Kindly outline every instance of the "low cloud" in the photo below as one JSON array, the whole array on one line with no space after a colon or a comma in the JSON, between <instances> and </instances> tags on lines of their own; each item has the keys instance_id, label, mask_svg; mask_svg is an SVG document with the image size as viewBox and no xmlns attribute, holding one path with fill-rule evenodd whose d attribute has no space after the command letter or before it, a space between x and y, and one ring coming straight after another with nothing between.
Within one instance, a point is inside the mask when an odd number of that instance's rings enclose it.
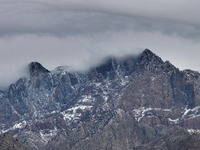
<instances>
[{"instance_id":1,"label":"low cloud","mask_svg":"<svg viewBox=\"0 0 200 150\"><path fill-rule=\"evenodd\" d=\"M118 1L110 0L106 2L98 0L58 0L60 1L46 0L42 1L36 0L31 0L27 1L21 0L15 0L15 2L1 0L0 11L0 86L6 86L15 81L22 76L22 70L30 61L37 61L43 64L47 69L51 70L60 65L67 65L79 70L84 70L89 68L90 66L98 64L103 58L109 55L123 56L129 54L137 54L146 48L150 49L160 56L165 60L169 60L178 67L182 69L189 68L200 71L198 55L200 46L200 20L198 16L200 12L198 7L200 2L196 0L187 1L185 0L164 1L160 0L138 0L128 1L130 0Z\"/></svg>"}]
</instances>

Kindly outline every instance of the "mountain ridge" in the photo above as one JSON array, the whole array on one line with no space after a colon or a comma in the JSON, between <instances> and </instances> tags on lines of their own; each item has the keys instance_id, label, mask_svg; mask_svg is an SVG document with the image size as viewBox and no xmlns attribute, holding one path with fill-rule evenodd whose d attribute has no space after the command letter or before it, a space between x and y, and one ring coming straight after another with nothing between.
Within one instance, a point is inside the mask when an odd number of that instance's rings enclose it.
<instances>
[{"instance_id":1,"label":"mountain ridge","mask_svg":"<svg viewBox=\"0 0 200 150\"><path fill-rule=\"evenodd\" d=\"M0 116L0 129L1 133L9 132L21 142L31 149L39 149L43 148L50 149L57 149L64 141L64 145L70 149L78 149L82 150L83 146L87 149L95 149L95 143L98 144L93 137L103 141L105 144L99 145L99 149L116 149L117 147L128 150L152 142L158 138L162 139L167 135L157 136L156 132L161 131L163 132L174 131L176 126L184 129L185 134L182 136L187 136L189 131L198 131L200 119L199 117L200 109L200 73L189 70L185 70L181 71L168 61L164 61L158 56L148 49L146 49L138 56L129 56L121 59L112 57L100 65L92 68L86 72L77 72L65 67L59 67L50 71L37 62L32 62L28 65L30 78L22 78L8 88L0 98L0 112L3 112ZM121 145L117 144L120 140L125 142ZM130 141L135 138L139 138L132 143ZM62 145L59 149L66 149ZM112 145L105 141L111 141ZM130 126L135 126L134 130ZM113 131L117 132L115 136ZM127 130L123 128L127 126ZM128 137L122 133L129 135ZM156 138L150 138L151 136ZM133 131L138 130L138 132Z\"/></svg>"},{"instance_id":2,"label":"mountain ridge","mask_svg":"<svg viewBox=\"0 0 200 150\"><path fill-rule=\"evenodd\" d=\"M143 52L138 55L126 55L122 57L117 57L113 55L107 57L103 59L103 61L97 65L91 67L87 69L88 71L83 71L83 73L89 71L102 66L110 62L117 63L122 63L128 60L133 60L138 61L139 59L149 61L149 62L154 59L154 60L158 60L158 62L163 63L162 59L150 50L149 49L145 49ZM38 62L32 61L34 62L30 62L27 66L29 73L32 74L39 72L43 72L45 73L52 72L54 69L51 71L47 69L39 62ZM58 66L60 67L56 67L55 69L57 68L61 70L65 70L64 68L68 68L66 70L71 71L75 71L74 69L70 68L72 67ZM77 72L82 72L77 70L76 71Z\"/></svg>"}]
</instances>

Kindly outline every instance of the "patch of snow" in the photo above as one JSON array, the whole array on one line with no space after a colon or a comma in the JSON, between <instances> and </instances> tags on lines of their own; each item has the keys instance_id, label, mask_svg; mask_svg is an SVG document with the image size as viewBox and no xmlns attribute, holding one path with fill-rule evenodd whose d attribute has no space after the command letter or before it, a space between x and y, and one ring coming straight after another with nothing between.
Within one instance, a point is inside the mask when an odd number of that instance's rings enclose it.
<instances>
[{"instance_id":1,"label":"patch of snow","mask_svg":"<svg viewBox=\"0 0 200 150\"><path fill-rule=\"evenodd\" d=\"M49 93L47 92L46 92L43 94L47 97L49 97Z\"/></svg>"},{"instance_id":2,"label":"patch of snow","mask_svg":"<svg viewBox=\"0 0 200 150\"><path fill-rule=\"evenodd\" d=\"M198 129L187 129L188 133L192 134L196 134L194 133L199 134L200 134L200 130Z\"/></svg>"},{"instance_id":3,"label":"patch of snow","mask_svg":"<svg viewBox=\"0 0 200 150\"><path fill-rule=\"evenodd\" d=\"M192 109L189 109L185 108L185 110L182 116L182 118L186 118L186 117L190 118L193 117L191 118L197 117L200 115L198 114L197 116L198 111L199 113L200 107L200 106L198 106ZM189 113L193 113L191 114L189 116Z\"/></svg>"},{"instance_id":4,"label":"patch of snow","mask_svg":"<svg viewBox=\"0 0 200 150\"><path fill-rule=\"evenodd\" d=\"M52 138L56 136L58 131L56 127L55 126L53 130L43 131L41 129L40 134L40 136L45 143L46 143L52 139Z\"/></svg>"},{"instance_id":5,"label":"patch of snow","mask_svg":"<svg viewBox=\"0 0 200 150\"><path fill-rule=\"evenodd\" d=\"M108 95L108 92L107 91L103 91L104 96L105 95Z\"/></svg>"},{"instance_id":6,"label":"patch of snow","mask_svg":"<svg viewBox=\"0 0 200 150\"><path fill-rule=\"evenodd\" d=\"M10 127L9 129L4 130L6 129L4 129L0 131L0 134L6 133L6 132L10 131Z\"/></svg>"},{"instance_id":7,"label":"patch of snow","mask_svg":"<svg viewBox=\"0 0 200 150\"><path fill-rule=\"evenodd\" d=\"M198 106L190 110L193 112L197 113L199 111L200 107L200 106Z\"/></svg>"},{"instance_id":8,"label":"patch of snow","mask_svg":"<svg viewBox=\"0 0 200 150\"><path fill-rule=\"evenodd\" d=\"M90 109L92 106L78 105L74 107L73 107L67 110L69 111L73 110L74 112L79 109L83 110L88 109Z\"/></svg>"},{"instance_id":9,"label":"patch of snow","mask_svg":"<svg viewBox=\"0 0 200 150\"><path fill-rule=\"evenodd\" d=\"M60 113L63 115L63 119L66 120L71 120L75 118L75 113L69 114L71 113L65 112Z\"/></svg>"},{"instance_id":10,"label":"patch of snow","mask_svg":"<svg viewBox=\"0 0 200 150\"><path fill-rule=\"evenodd\" d=\"M4 128L6 125L7 124L0 124L0 128Z\"/></svg>"},{"instance_id":11,"label":"patch of snow","mask_svg":"<svg viewBox=\"0 0 200 150\"><path fill-rule=\"evenodd\" d=\"M1 130L0 133L0 134L5 133L9 131L17 129L21 129L25 127L26 127L27 123L26 121L21 121L23 122L17 123L11 127L6 129Z\"/></svg>"},{"instance_id":12,"label":"patch of snow","mask_svg":"<svg viewBox=\"0 0 200 150\"><path fill-rule=\"evenodd\" d=\"M124 76L125 79L128 79L130 77L128 76Z\"/></svg>"},{"instance_id":13,"label":"patch of snow","mask_svg":"<svg viewBox=\"0 0 200 150\"><path fill-rule=\"evenodd\" d=\"M121 85L123 86L128 85L126 84L130 81L124 80L122 79Z\"/></svg>"},{"instance_id":14,"label":"patch of snow","mask_svg":"<svg viewBox=\"0 0 200 150\"><path fill-rule=\"evenodd\" d=\"M12 128L12 130L24 128L27 124L27 122L25 121L23 121L20 123L15 124Z\"/></svg>"},{"instance_id":15,"label":"patch of snow","mask_svg":"<svg viewBox=\"0 0 200 150\"><path fill-rule=\"evenodd\" d=\"M76 111L79 110L79 109L83 111L88 110L92 108L92 106L78 105L74 107L68 109L63 112L60 113L63 115L63 119L66 120L78 120L81 115L81 114Z\"/></svg>"},{"instance_id":16,"label":"patch of snow","mask_svg":"<svg viewBox=\"0 0 200 150\"><path fill-rule=\"evenodd\" d=\"M140 121L145 115L148 111L157 110L158 111L162 110L163 111L168 111L166 112L171 111L173 111L171 109L167 109L157 108L153 108L149 107L151 108L140 107L139 109L135 109L132 111L135 118L139 123Z\"/></svg>"},{"instance_id":17,"label":"patch of snow","mask_svg":"<svg viewBox=\"0 0 200 150\"><path fill-rule=\"evenodd\" d=\"M179 122L179 118L175 119L168 118L169 122L176 124L180 123Z\"/></svg>"},{"instance_id":18,"label":"patch of snow","mask_svg":"<svg viewBox=\"0 0 200 150\"><path fill-rule=\"evenodd\" d=\"M94 101L94 97L93 99L91 95L84 95L80 97L82 98L78 101L81 102L93 102Z\"/></svg>"},{"instance_id":19,"label":"patch of snow","mask_svg":"<svg viewBox=\"0 0 200 150\"><path fill-rule=\"evenodd\" d=\"M142 107L138 109L134 109L133 112L134 115L136 120L139 122L140 122L140 120L144 117L146 112L154 109L150 108L146 108Z\"/></svg>"},{"instance_id":20,"label":"patch of snow","mask_svg":"<svg viewBox=\"0 0 200 150\"><path fill-rule=\"evenodd\" d=\"M155 79L155 77L151 77L151 78L152 83Z\"/></svg>"},{"instance_id":21,"label":"patch of snow","mask_svg":"<svg viewBox=\"0 0 200 150\"><path fill-rule=\"evenodd\" d=\"M173 110L171 109L162 109L163 111L170 112Z\"/></svg>"},{"instance_id":22,"label":"patch of snow","mask_svg":"<svg viewBox=\"0 0 200 150\"><path fill-rule=\"evenodd\" d=\"M185 111L183 115L182 114L182 118L186 118L184 117L192 110L190 109L185 108Z\"/></svg>"},{"instance_id":23,"label":"patch of snow","mask_svg":"<svg viewBox=\"0 0 200 150\"><path fill-rule=\"evenodd\" d=\"M104 101L107 102L107 101L109 97L107 96L103 96Z\"/></svg>"},{"instance_id":24,"label":"patch of snow","mask_svg":"<svg viewBox=\"0 0 200 150\"><path fill-rule=\"evenodd\" d=\"M102 83L95 83L96 88L97 87L100 87Z\"/></svg>"},{"instance_id":25,"label":"patch of snow","mask_svg":"<svg viewBox=\"0 0 200 150\"><path fill-rule=\"evenodd\" d=\"M52 114L59 113L59 111L53 111L49 114Z\"/></svg>"},{"instance_id":26,"label":"patch of snow","mask_svg":"<svg viewBox=\"0 0 200 150\"><path fill-rule=\"evenodd\" d=\"M111 85L112 84L108 81L106 82L108 86L107 87Z\"/></svg>"},{"instance_id":27,"label":"patch of snow","mask_svg":"<svg viewBox=\"0 0 200 150\"><path fill-rule=\"evenodd\" d=\"M153 110L160 111L161 110L167 112L169 112L173 110L171 109L167 109L157 108L153 108Z\"/></svg>"}]
</instances>

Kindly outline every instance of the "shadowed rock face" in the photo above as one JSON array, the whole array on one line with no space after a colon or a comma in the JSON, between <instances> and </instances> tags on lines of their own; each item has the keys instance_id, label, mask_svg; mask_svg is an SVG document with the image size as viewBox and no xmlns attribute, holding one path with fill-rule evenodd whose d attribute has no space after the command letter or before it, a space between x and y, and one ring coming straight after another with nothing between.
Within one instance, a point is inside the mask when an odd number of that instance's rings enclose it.
<instances>
[{"instance_id":1,"label":"shadowed rock face","mask_svg":"<svg viewBox=\"0 0 200 150\"><path fill-rule=\"evenodd\" d=\"M199 138L198 134L189 135L188 130L194 132L199 132L200 126L200 74L194 71L188 70L181 71L169 62L165 62L151 51L147 49L138 56L129 56L121 59L112 57L107 59L102 65L92 68L87 72L83 73L72 71L65 67L58 67L50 72L37 62L33 62L28 65L30 77L20 79L6 90L0 92L0 130L2 134L8 131L22 143L33 149L50 149L81 150L85 149L90 150L97 149L129 150L150 147L157 145L165 149L172 149L174 143L180 143L186 141L190 136L194 142ZM166 144L158 145L163 142L169 144L171 143L172 147L166 147ZM167 139L172 135L173 138ZM185 133L179 134L181 132Z\"/></svg>"},{"instance_id":2,"label":"shadowed rock face","mask_svg":"<svg viewBox=\"0 0 200 150\"><path fill-rule=\"evenodd\" d=\"M170 134L172 135L155 140L151 142L137 147L133 149L138 150L161 150L159 149L166 150L190 150L188 149L195 150L199 150L200 148L200 144L199 139L200 141L200 136L197 134L195 134L191 135L184 131L180 130L176 131L173 131L175 132Z\"/></svg>"},{"instance_id":3,"label":"shadowed rock face","mask_svg":"<svg viewBox=\"0 0 200 150\"><path fill-rule=\"evenodd\" d=\"M39 63L37 62L32 62L28 65L29 69L29 72L31 76L38 75L40 73L46 73L50 72Z\"/></svg>"},{"instance_id":4,"label":"shadowed rock face","mask_svg":"<svg viewBox=\"0 0 200 150\"><path fill-rule=\"evenodd\" d=\"M29 150L21 144L18 140L13 138L11 135L6 133L7 134L4 134L0 135L0 149L3 150Z\"/></svg>"}]
</instances>

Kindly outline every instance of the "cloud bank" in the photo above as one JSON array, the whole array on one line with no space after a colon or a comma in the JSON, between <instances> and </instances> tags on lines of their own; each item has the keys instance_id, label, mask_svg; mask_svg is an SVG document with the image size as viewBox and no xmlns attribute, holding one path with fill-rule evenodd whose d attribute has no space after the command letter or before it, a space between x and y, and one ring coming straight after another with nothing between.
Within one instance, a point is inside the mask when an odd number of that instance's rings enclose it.
<instances>
[{"instance_id":1,"label":"cloud bank","mask_svg":"<svg viewBox=\"0 0 200 150\"><path fill-rule=\"evenodd\" d=\"M51 0L31 0L27 1L23 0L0 0L0 86L6 86L11 83L23 75L21 70L31 61L38 61L50 70L61 65L67 65L79 70L84 70L95 64L99 63L103 58L109 55L113 55L122 56L128 54L137 54L146 48L150 49L160 56L165 60L168 60L181 69L189 68L200 71L198 55L200 54L200 20L198 16L200 12L199 7L200 1L196 0L176 0L172 1L154 0L128 0L118 1L110 0L105 2L98 0L59 0L55 1Z\"/></svg>"}]
</instances>

